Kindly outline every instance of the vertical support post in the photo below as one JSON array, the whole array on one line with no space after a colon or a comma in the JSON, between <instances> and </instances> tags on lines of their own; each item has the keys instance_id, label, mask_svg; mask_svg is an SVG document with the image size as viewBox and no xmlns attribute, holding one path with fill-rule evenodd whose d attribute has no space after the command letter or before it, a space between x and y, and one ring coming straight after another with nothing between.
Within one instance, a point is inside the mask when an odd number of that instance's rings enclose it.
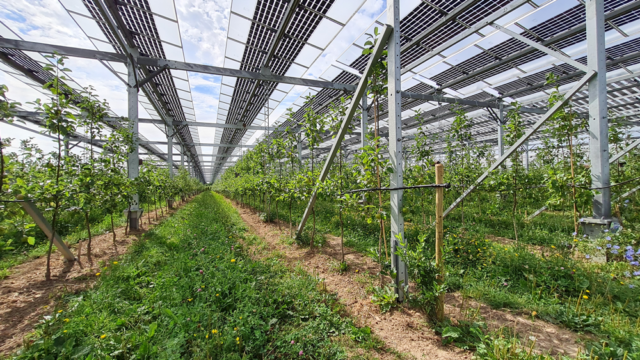
<instances>
[{"instance_id":1,"label":"vertical support post","mask_svg":"<svg viewBox=\"0 0 640 360\"><path fill-rule=\"evenodd\" d=\"M134 144L132 152L128 156L127 166L129 179L134 179L138 177L139 173L138 131L138 95L136 70L136 66L131 60L127 62L128 76L128 85L127 89L128 97L128 114L130 131L132 132ZM129 221L129 228L136 231L139 227L139 217L140 213L139 204L139 195L135 193L132 197L128 215ZM135 59L137 54L133 54L132 59ZM133 48L131 51L137 53Z\"/></svg>"},{"instance_id":2,"label":"vertical support post","mask_svg":"<svg viewBox=\"0 0 640 360\"><path fill-rule=\"evenodd\" d=\"M589 124L590 146L589 154L591 169L592 188L610 186L608 139L606 72L605 34L604 4L605 0L586 0L586 23L587 45L588 52L587 56L588 68L597 74L588 82L589 98ZM599 219L609 219L611 215L611 194L609 188L599 189L599 194L595 195L593 201L593 217Z\"/></svg>"},{"instance_id":3,"label":"vertical support post","mask_svg":"<svg viewBox=\"0 0 640 360\"><path fill-rule=\"evenodd\" d=\"M301 166L302 162L302 143L300 138L297 144L298 161Z\"/></svg>"},{"instance_id":4,"label":"vertical support post","mask_svg":"<svg viewBox=\"0 0 640 360\"><path fill-rule=\"evenodd\" d=\"M173 138L174 134L173 119L172 117L168 117L167 122L168 122L167 129L167 163L169 171L170 178L173 179L174 174L173 173Z\"/></svg>"},{"instance_id":5,"label":"vertical support post","mask_svg":"<svg viewBox=\"0 0 640 360\"><path fill-rule=\"evenodd\" d=\"M527 141L525 145L525 169L528 173L529 169L529 142Z\"/></svg>"},{"instance_id":6,"label":"vertical support post","mask_svg":"<svg viewBox=\"0 0 640 360\"><path fill-rule=\"evenodd\" d=\"M503 125L504 121L504 113L503 104L504 103L500 102L499 109L499 114L498 135L498 148L499 156L502 157L504 153L504 129Z\"/></svg>"},{"instance_id":7,"label":"vertical support post","mask_svg":"<svg viewBox=\"0 0 640 360\"><path fill-rule=\"evenodd\" d=\"M368 111L367 96L366 92L362 97L361 104L362 108L361 121L361 148L364 149L367 145L367 141L366 136L368 132ZM363 193L361 198L362 204L366 203L366 193Z\"/></svg>"},{"instance_id":8,"label":"vertical support post","mask_svg":"<svg viewBox=\"0 0 640 360\"><path fill-rule=\"evenodd\" d=\"M181 144L180 146L180 167L183 168L184 168L184 148Z\"/></svg>"},{"instance_id":9,"label":"vertical support post","mask_svg":"<svg viewBox=\"0 0 640 360\"><path fill-rule=\"evenodd\" d=\"M65 135L63 139L64 151L64 156L65 158L69 157L69 139L68 135Z\"/></svg>"},{"instance_id":10,"label":"vertical support post","mask_svg":"<svg viewBox=\"0 0 640 360\"><path fill-rule=\"evenodd\" d=\"M403 156L402 152L401 83L400 40L400 0L387 0L387 23L393 30L388 42L388 75L389 151L390 162L393 172L390 176L390 187L395 188L403 186ZM398 251L405 252L404 223L402 211L403 205L403 190L393 190L390 195L391 205L391 239L392 267L396 273L395 283L398 301L404 301L404 287L408 285L408 274L406 265L396 253Z\"/></svg>"},{"instance_id":11,"label":"vertical support post","mask_svg":"<svg viewBox=\"0 0 640 360\"><path fill-rule=\"evenodd\" d=\"M366 135L368 132L368 115L367 108L368 106L367 101L367 97L366 93L365 93L362 98L361 104L363 111L362 109L361 122L361 148L364 148L367 144Z\"/></svg>"},{"instance_id":12,"label":"vertical support post","mask_svg":"<svg viewBox=\"0 0 640 360\"><path fill-rule=\"evenodd\" d=\"M442 285L444 281L445 272L443 254L443 214L444 192L444 188L438 187L436 189L435 206L436 226L435 230L436 234L436 267L438 270L437 281L438 285ZM436 317L438 322L444 321L444 309L445 293L443 292L438 295L436 302ZM436 184L444 184L444 167L440 162L436 162L435 169L435 176Z\"/></svg>"}]
</instances>

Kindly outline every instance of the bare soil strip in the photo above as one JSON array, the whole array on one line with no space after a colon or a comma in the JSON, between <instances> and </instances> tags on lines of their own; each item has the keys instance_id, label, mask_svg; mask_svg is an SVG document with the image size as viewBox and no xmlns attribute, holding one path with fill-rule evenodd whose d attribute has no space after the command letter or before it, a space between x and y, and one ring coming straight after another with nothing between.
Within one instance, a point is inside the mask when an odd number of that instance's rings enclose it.
<instances>
[{"instance_id":1,"label":"bare soil strip","mask_svg":"<svg viewBox=\"0 0 640 360\"><path fill-rule=\"evenodd\" d=\"M372 304L366 289L371 283L377 283L378 264L368 257L351 249L345 247L345 260L349 266L347 273L339 274L335 267L341 260L340 238L328 235L324 246L313 250L285 243L289 233L288 224L263 223L255 211L230 200L252 232L266 242L267 246L252 248L253 256L260 258L271 257L275 255L283 259L292 267L299 266L323 280L327 290L336 294L359 326L369 326L374 334L389 347L400 353L416 359L471 359L471 353L452 346L443 346L441 337L435 334L428 324L426 316L422 311L404 306L381 315L378 306ZM562 354L573 356L577 355L579 339L578 335L568 330L540 320L533 321L530 316L525 316L505 310L495 310L486 305L468 299L464 300L458 292L446 296L445 314L453 321L468 320L470 312L478 319L483 318L491 331L506 327L514 329L524 343L535 339L534 351L551 355Z\"/></svg>"},{"instance_id":2,"label":"bare soil strip","mask_svg":"<svg viewBox=\"0 0 640 360\"><path fill-rule=\"evenodd\" d=\"M52 281L46 281L44 276L46 268L46 256L29 261L11 268L11 275L0 281L0 355L8 355L22 345L24 337L32 332L44 315L51 314L55 309L57 301L66 293L76 293L92 287L99 272L126 251L133 241L138 240L145 233L176 211L165 209L164 216L160 213L151 212L150 224L146 213L142 221L141 230L131 231L125 237L125 227L115 228L116 240L114 245L112 232L92 237L91 250L91 258L87 257L87 244L86 240L70 246L74 254L78 255L78 246L82 246L80 262L65 262L60 253L54 250L51 256L51 267Z\"/></svg>"}]
</instances>

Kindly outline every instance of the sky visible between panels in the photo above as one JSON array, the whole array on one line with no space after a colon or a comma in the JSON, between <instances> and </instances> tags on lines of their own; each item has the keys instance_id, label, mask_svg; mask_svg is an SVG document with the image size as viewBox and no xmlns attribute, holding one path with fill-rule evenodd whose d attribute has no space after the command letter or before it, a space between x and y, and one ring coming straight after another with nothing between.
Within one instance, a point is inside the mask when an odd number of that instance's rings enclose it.
<instances>
[{"instance_id":1,"label":"sky visible between panels","mask_svg":"<svg viewBox=\"0 0 640 360\"><path fill-rule=\"evenodd\" d=\"M566 90L582 76L578 69L540 51L527 51L524 56L517 55L530 46L487 25L450 44L446 43L505 6L520 3L515 9L494 22L537 42L562 34L585 22L585 9L581 2L572 0L526 1L500 0L489 2L480 0L416 46L402 51L402 89L407 92L434 94L437 88L443 96L482 101L491 101L501 96L508 102L516 100L528 106L545 107L550 87L544 85L546 73L552 72L564 78L559 82L561 90ZM640 10L632 10L618 16L609 15L606 25L606 42L608 63L609 109L632 120L640 110L635 72L640 71ZM401 46L404 46L428 28L462 4L464 0L403 0L401 4ZM362 54L363 45L376 26L382 28L388 15L384 11L319 78L342 83L357 83L369 57ZM418 124L412 118L415 110L422 109L426 120L433 123L433 131L445 131L452 117L450 105L420 100L403 99L403 136L414 134ZM583 30L552 44L552 48L586 65L586 35ZM497 138L496 124L486 109L465 107L468 115L474 119L474 131L484 140ZM316 93L316 111L326 111L328 103L342 95L338 90L323 89ZM605 2L605 13L609 14L631 4L632 0L611 0ZM575 96L582 99L574 102L578 111L586 111L586 90ZM386 103L381 113L381 134L386 132ZM540 115L526 114L525 118L531 125ZM345 140L345 144L359 144L359 137L355 136ZM294 122L301 120L304 109L299 109L294 116ZM294 124L283 115L279 120L286 126ZM305 102L301 96L294 104L298 107ZM333 141L327 141L322 147L328 147ZM499 66L491 66L501 61L505 62Z\"/></svg>"},{"instance_id":2,"label":"sky visible between panels","mask_svg":"<svg viewBox=\"0 0 640 360\"><path fill-rule=\"evenodd\" d=\"M314 65L327 55L327 48L334 40L361 7L365 0L302 0L293 11L293 15L290 22L285 28L284 35L276 46L273 57L267 59L267 52L275 38L276 31L281 25L288 7L288 1L275 0L232 0L225 52L224 67L249 71L258 72L266 65L273 74L295 77L318 78L313 73ZM306 93L311 90L301 86L265 82L257 83L251 80L228 77L222 77L217 121L225 124L267 125L267 116L271 127L278 117L273 114L281 114L290 103L280 106L292 94ZM230 144L252 144L264 131L225 129L216 129L215 143ZM219 147L213 149L214 158L220 161L213 169L213 176L218 174L224 162L230 163L238 158L231 158L227 161L226 155L239 155L244 149Z\"/></svg>"},{"instance_id":3,"label":"sky visible between panels","mask_svg":"<svg viewBox=\"0 0 640 360\"><path fill-rule=\"evenodd\" d=\"M142 55L179 61L185 61L179 25L173 0L127 0L118 3L118 10ZM139 102L152 119L160 120L167 116L173 116L174 122L189 121L196 121L189 80L189 76L186 71L176 70L166 70L146 85L144 91L139 92ZM106 20L94 0L59 0L69 14L85 33L96 49L102 51L124 53L114 35L106 24ZM181 127L175 129L186 143L199 143L198 129L194 127ZM114 74L124 80L128 79L126 64L112 62L103 62ZM140 124L140 132L143 136L146 132L157 133L153 127L165 134L165 126L153 124ZM138 78L144 78L145 74L139 71ZM199 147L195 147L198 155L202 153ZM165 136L159 140L167 141ZM150 72L157 69L149 68Z\"/></svg>"},{"instance_id":4,"label":"sky visible between panels","mask_svg":"<svg viewBox=\"0 0 640 360\"><path fill-rule=\"evenodd\" d=\"M24 85L22 92L9 91L9 101L17 101L21 104L17 109L28 111L34 110L34 106L29 103L40 97L44 102L51 97L51 93L43 89L42 85L52 79L53 75L49 72L44 70L44 66L51 66L54 62L39 53L7 49L2 49L2 57L0 61L0 70L9 77L14 79ZM26 122L17 122L12 125L2 124L5 137L22 140L31 137L40 148L47 152L53 149L51 143L54 138L42 133L42 128L34 123ZM85 91L82 85L75 80L72 72L63 72L62 74L66 79L62 82L70 87L75 95L79 95ZM6 25L0 21L0 37L14 39L23 39ZM71 151L79 155L85 155L91 145L83 143L73 147ZM87 129L78 126L75 133L80 137L88 134ZM10 147L10 151L17 151L20 147L19 141L13 141ZM110 108L107 113L113 117L119 116ZM106 137L110 134L110 128L105 128L103 131ZM14 66L20 67L31 74L27 75ZM10 78L4 78L2 83L11 83ZM99 94L94 94L94 98L99 99ZM23 136L26 131L28 137ZM93 146L98 149L98 144ZM16 95L17 99L11 96ZM145 153L144 148L141 153Z\"/></svg>"}]
</instances>

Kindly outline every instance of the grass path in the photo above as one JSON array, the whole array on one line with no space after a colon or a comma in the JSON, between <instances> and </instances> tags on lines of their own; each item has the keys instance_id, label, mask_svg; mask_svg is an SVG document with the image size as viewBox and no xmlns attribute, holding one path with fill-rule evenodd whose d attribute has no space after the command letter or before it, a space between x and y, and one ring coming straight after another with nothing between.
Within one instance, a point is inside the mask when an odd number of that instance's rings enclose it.
<instances>
[{"instance_id":1,"label":"grass path","mask_svg":"<svg viewBox=\"0 0 640 360\"><path fill-rule=\"evenodd\" d=\"M188 358L200 359L283 358L308 359L372 358L371 349L379 348L381 344L365 329L355 327L352 321L343 315L344 309L335 296L319 289L317 279L300 269L293 271L276 259L253 260L247 256L238 239L246 228L236 211L219 195L205 192L132 245L127 253L103 268L93 289L80 293L66 295L52 313L26 342L27 346L14 358L21 359L44 358L73 358L94 359L117 358L177 359Z\"/></svg>"}]
</instances>

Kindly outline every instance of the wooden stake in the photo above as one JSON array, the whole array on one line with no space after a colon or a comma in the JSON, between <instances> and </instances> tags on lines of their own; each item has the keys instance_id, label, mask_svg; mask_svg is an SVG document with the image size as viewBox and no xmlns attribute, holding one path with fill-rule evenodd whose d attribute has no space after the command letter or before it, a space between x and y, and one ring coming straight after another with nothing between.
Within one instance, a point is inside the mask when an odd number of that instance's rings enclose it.
<instances>
[{"instance_id":1,"label":"wooden stake","mask_svg":"<svg viewBox=\"0 0 640 360\"><path fill-rule=\"evenodd\" d=\"M436 266L438 269L439 273L436 278L439 285L444 284L444 276L445 272L443 256L443 212L444 192L444 188L440 187L436 187L436 210L435 208L436 215ZM438 323L444 321L444 309L445 293L440 293L436 302L436 315ZM444 166L440 163L436 161L435 170L436 184L443 184Z\"/></svg>"}]
</instances>

